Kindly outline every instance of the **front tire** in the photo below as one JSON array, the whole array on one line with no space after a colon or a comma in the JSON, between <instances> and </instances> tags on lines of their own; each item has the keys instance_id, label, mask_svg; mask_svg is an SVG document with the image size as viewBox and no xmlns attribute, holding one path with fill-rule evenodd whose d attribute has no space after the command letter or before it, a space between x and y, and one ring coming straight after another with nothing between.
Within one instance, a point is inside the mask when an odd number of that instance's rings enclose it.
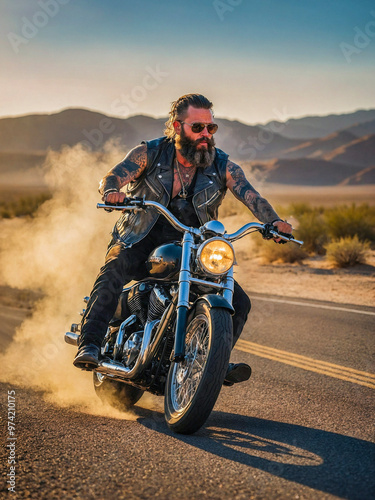
<instances>
[{"instance_id":1,"label":"front tire","mask_svg":"<svg viewBox=\"0 0 375 500\"><path fill-rule=\"evenodd\" d=\"M166 421L170 429L176 433L191 434L197 431L205 422L209 416L216 402L224 380L228 366L232 343L232 319L230 313L225 309L215 308L211 309L208 303L202 300L197 303L193 316L187 324L185 345L186 353L185 360L179 363L172 362L169 371L166 385L164 409Z\"/></svg>"},{"instance_id":2,"label":"front tire","mask_svg":"<svg viewBox=\"0 0 375 500\"><path fill-rule=\"evenodd\" d=\"M100 373L93 372L93 380L95 391L99 398L105 403L121 411L128 411L142 396L144 391L143 390L127 384L109 379Z\"/></svg>"}]
</instances>

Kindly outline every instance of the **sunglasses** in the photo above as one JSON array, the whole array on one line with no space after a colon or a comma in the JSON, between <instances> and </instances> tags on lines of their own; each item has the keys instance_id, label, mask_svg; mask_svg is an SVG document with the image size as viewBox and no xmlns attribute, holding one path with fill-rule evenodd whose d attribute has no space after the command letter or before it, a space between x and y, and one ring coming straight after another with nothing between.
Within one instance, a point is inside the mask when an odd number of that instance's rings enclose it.
<instances>
[{"instance_id":1,"label":"sunglasses","mask_svg":"<svg viewBox=\"0 0 375 500\"><path fill-rule=\"evenodd\" d=\"M197 123L193 123L191 124L183 121L177 120L182 124L186 124L190 126L193 133L199 133L203 131L206 127L209 134L214 134L216 133L218 129L218 125L214 123L207 124L198 122Z\"/></svg>"}]
</instances>

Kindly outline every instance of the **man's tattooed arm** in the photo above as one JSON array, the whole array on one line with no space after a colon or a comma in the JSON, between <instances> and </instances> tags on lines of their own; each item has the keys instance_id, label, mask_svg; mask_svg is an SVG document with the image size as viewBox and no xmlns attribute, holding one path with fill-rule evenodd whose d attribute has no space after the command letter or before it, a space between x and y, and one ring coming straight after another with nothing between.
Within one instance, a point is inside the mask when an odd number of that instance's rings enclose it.
<instances>
[{"instance_id":1,"label":"man's tattooed arm","mask_svg":"<svg viewBox=\"0 0 375 500\"><path fill-rule=\"evenodd\" d=\"M110 170L101 181L99 187L99 192L103 195L109 192L119 191L123 186L136 179L140 176L147 166L147 144L141 144L130 151L124 159L124 160Z\"/></svg>"},{"instance_id":2,"label":"man's tattooed arm","mask_svg":"<svg viewBox=\"0 0 375 500\"><path fill-rule=\"evenodd\" d=\"M238 200L239 199L243 204L247 206L257 219L264 223L273 222L276 220L281 220L268 201L262 197L260 195L247 180L243 171L239 166L228 159L226 175L227 186Z\"/></svg>"}]
</instances>

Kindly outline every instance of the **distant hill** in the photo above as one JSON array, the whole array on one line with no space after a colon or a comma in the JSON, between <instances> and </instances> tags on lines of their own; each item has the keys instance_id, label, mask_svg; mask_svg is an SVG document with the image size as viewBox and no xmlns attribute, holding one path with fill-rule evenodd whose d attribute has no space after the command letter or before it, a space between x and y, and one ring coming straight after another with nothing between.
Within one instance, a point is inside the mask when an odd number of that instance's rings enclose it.
<instances>
[{"instance_id":1,"label":"distant hill","mask_svg":"<svg viewBox=\"0 0 375 500\"><path fill-rule=\"evenodd\" d=\"M43 178L43 174L40 168L46 157L46 152L0 152L0 183L4 185L12 184L31 185L39 185L44 184Z\"/></svg>"},{"instance_id":2,"label":"distant hill","mask_svg":"<svg viewBox=\"0 0 375 500\"><path fill-rule=\"evenodd\" d=\"M157 119L147 116L139 115L124 119L109 117L100 113L79 109L68 109L55 114L45 115L29 115L22 117L0 119L0 151L37 151L51 149L59 149L64 145L72 146L80 142L95 150L100 149L108 139L115 138L127 150L137 145L143 140L152 139L163 135L165 118ZM260 127L246 125L240 122L223 119L218 119L219 130L215 137L218 145L234 158L238 159L247 158L255 153L258 158L268 158L276 156L283 150L294 146L300 142L295 141L276 134L272 134L272 140L266 143L258 140L265 135ZM266 139L268 141L269 133Z\"/></svg>"},{"instance_id":3,"label":"distant hill","mask_svg":"<svg viewBox=\"0 0 375 500\"><path fill-rule=\"evenodd\" d=\"M370 185L375 184L375 166L364 169L353 175L341 182L342 185L359 185L359 184L363 185L365 184Z\"/></svg>"},{"instance_id":4,"label":"distant hill","mask_svg":"<svg viewBox=\"0 0 375 500\"><path fill-rule=\"evenodd\" d=\"M353 113L341 114L333 114L325 116L311 116L295 119L290 119L285 122L272 121L265 125L266 128L275 123L280 134L286 137L294 139L309 139L320 138L342 129L346 129L355 125L362 124L375 120L375 109L369 110L359 110ZM373 133L370 130L365 133Z\"/></svg>"},{"instance_id":5,"label":"distant hill","mask_svg":"<svg viewBox=\"0 0 375 500\"><path fill-rule=\"evenodd\" d=\"M312 139L287 150L282 153L280 157L287 159L306 157L320 157L326 153L328 153L335 149L339 148L357 139L357 138L354 134L345 130L343 131L335 132L325 137L317 139Z\"/></svg>"},{"instance_id":6,"label":"distant hill","mask_svg":"<svg viewBox=\"0 0 375 500\"><path fill-rule=\"evenodd\" d=\"M112 137L119 137L124 146L132 147L138 144L141 132L151 133L151 137L162 136L162 121L149 117L134 117L126 119L110 118L100 113L81 109L68 109L58 113L47 115L29 115L22 117L0 119L0 151L37 151L51 149L59 150L63 145L72 146L80 142L85 142L93 149L100 149L106 141Z\"/></svg>"},{"instance_id":7,"label":"distant hill","mask_svg":"<svg viewBox=\"0 0 375 500\"><path fill-rule=\"evenodd\" d=\"M372 120L367 122L361 123L359 123L347 128L346 131L351 133L355 135L357 137L361 137L367 135L375 134L375 120Z\"/></svg>"},{"instance_id":8,"label":"distant hill","mask_svg":"<svg viewBox=\"0 0 375 500\"><path fill-rule=\"evenodd\" d=\"M311 117L289 120L281 132L296 130L302 131L313 128L317 134L329 129L328 134L323 137L304 139L285 136L259 125L247 125L235 120L215 119L220 126L215 138L217 146L227 152L231 158L247 168L251 164L251 171L256 170L264 174L269 182L310 185L333 185L341 183L356 183L373 182L373 170L367 168L375 166L375 133L358 136L362 131L374 130L375 126L375 109L340 115L330 115L326 117ZM125 153L143 140L162 136L166 119L139 115L124 119L109 117L103 114L83 109L68 109L57 113L32 115L0 119L0 182L11 183L13 178L21 183L42 182L42 174L38 167L42 164L49 149L59 150L64 145L73 146L80 142L93 151L100 151L104 144L110 139L116 140Z\"/></svg>"},{"instance_id":9,"label":"distant hill","mask_svg":"<svg viewBox=\"0 0 375 500\"><path fill-rule=\"evenodd\" d=\"M350 165L355 165L364 167L375 166L375 135L369 135L355 140L332 151L327 153L323 156L324 160L333 161Z\"/></svg>"},{"instance_id":10,"label":"distant hill","mask_svg":"<svg viewBox=\"0 0 375 500\"><path fill-rule=\"evenodd\" d=\"M215 135L215 140L218 147L228 153L233 160L241 161L254 159L273 158L278 156L285 150L297 146L302 141L286 138L279 134L271 132L265 131L260 127L247 125L237 121L232 121L225 119L215 119L219 126L219 130Z\"/></svg>"},{"instance_id":11,"label":"distant hill","mask_svg":"<svg viewBox=\"0 0 375 500\"><path fill-rule=\"evenodd\" d=\"M282 159L260 164L255 163L251 166L256 170L263 171L263 177L265 181L280 184L315 186L323 185L332 186L345 183L349 177L355 177L362 169L359 167L341 164L336 162L317 159L300 158L298 159L288 160Z\"/></svg>"}]
</instances>

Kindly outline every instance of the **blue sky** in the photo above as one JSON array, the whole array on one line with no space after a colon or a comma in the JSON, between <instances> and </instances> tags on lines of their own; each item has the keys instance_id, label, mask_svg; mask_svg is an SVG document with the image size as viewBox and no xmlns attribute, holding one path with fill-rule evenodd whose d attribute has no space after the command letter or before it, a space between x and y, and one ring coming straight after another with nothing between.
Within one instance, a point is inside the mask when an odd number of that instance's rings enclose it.
<instances>
[{"instance_id":1,"label":"blue sky","mask_svg":"<svg viewBox=\"0 0 375 500\"><path fill-rule=\"evenodd\" d=\"M122 0L17 0L10 2L2 0L0 27L1 40L0 51L0 116L18 115L34 112L52 112L68 107L85 107L118 116L126 116L141 113L165 117L172 100L187 92L201 92L214 101L217 115L252 123L297 116L346 112L361 108L375 108L375 6L373 1L322 0L199 0L134 1Z\"/></svg>"}]
</instances>

